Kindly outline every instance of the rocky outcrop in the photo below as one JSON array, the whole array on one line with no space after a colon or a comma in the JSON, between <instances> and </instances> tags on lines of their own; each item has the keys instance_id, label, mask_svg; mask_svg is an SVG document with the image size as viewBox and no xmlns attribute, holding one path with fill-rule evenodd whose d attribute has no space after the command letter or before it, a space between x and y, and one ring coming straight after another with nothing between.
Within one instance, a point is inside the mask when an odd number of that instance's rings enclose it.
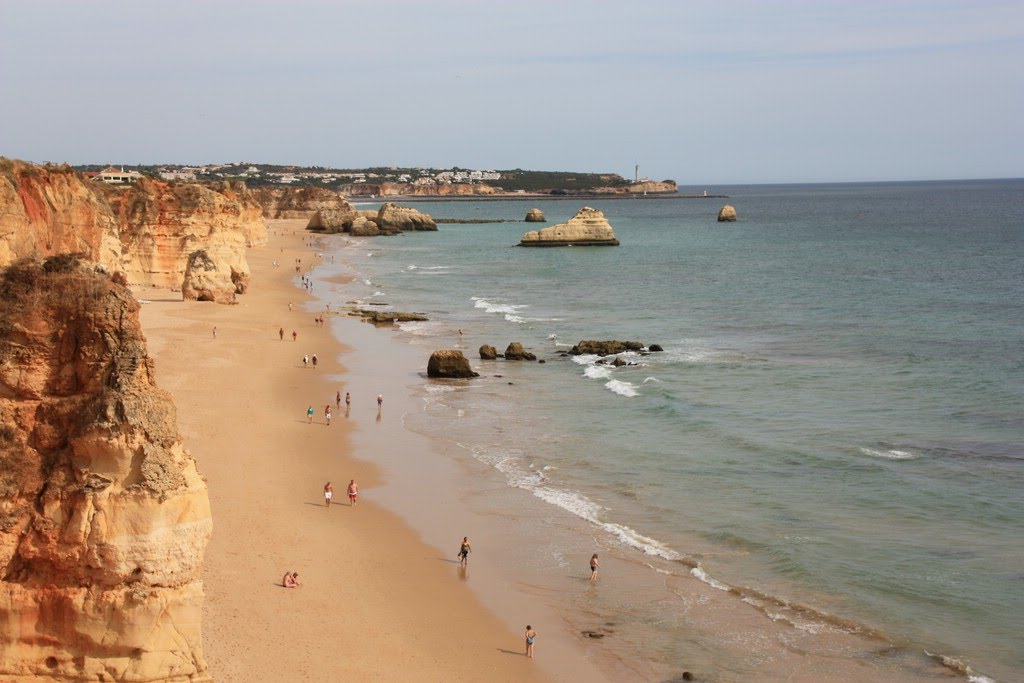
<instances>
[{"instance_id":1,"label":"rocky outcrop","mask_svg":"<svg viewBox=\"0 0 1024 683\"><path fill-rule=\"evenodd\" d=\"M380 230L385 233L412 231L437 231L437 223L429 216L413 208L401 206L388 202L379 209L376 222Z\"/></svg>"},{"instance_id":2,"label":"rocky outcrop","mask_svg":"<svg viewBox=\"0 0 1024 683\"><path fill-rule=\"evenodd\" d=\"M525 351L521 343L519 342L511 342L505 350L504 357L507 360L527 360L531 361L536 360L536 356L532 353Z\"/></svg>"},{"instance_id":3,"label":"rocky outcrop","mask_svg":"<svg viewBox=\"0 0 1024 683\"><path fill-rule=\"evenodd\" d=\"M734 207L730 205L724 205L718 213L717 220L719 222L735 222L737 219L736 211Z\"/></svg>"},{"instance_id":4,"label":"rocky outcrop","mask_svg":"<svg viewBox=\"0 0 1024 683\"><path fill-rule=\"evenodd\" d=\"M468 361L459 350L448 349L450 350L435 350L429 358L427 370L428 377L437 378L467 378L480 376L472 370Z\"/></svg>"},{"instance_id":5,"label":"rocky outcrop","mask_svg":"<svg viewBox=\"0 0 1024 683\"><path fill-rule=\"evenodd\" d=\"M195 251L204 250L219 263L248 277L249 269L246 259L246 247L252 245L251 235L257 234L259 244L266 241L266 228L257 203L242 204L209 187L193 184L171 184L143 178L130 188L112 194L110 200L119 218L123 251L123 268L131 284L144 284L178 288L181 284L188 258Z\"/></svg>"},{"instance_id":6,"label":"rocky outcrop","mask_svg":"<svg viewBox=\"0 0 1024 683\"><path fill-rule=\"evenodd\" d=\"M494 346L485 344L479 348L479 355L482 360L495 360L497 357L497 351Z\"/></svg>"},{"instance_id":7,"label":"rocky outcrop","mask_svg":"<svg viewBox=\"0 0 1024 683\"><path fill-rule=\"evenodd\" d=\"M317 210L307 225L306 229L330 233L349 232L357 215L356 210L346 203L347 206L335 208L322 208Z\"/></svg>"},{"instance_id":8,"label":"rocky outcrop","mask_svg":"<svg viewBox=\"0 0 1024 683\"><path fill-rule=\"evenodd\" d=\"M352 236L376 236L381 234L375 219L368 218L363 216L358 216L352 221L349 232Z\"/></svg>"},{"instance_id":9,"label":"rocky outcrop","mask_svg":"<svg viewBox=\"0 0 1024 683\"><path fill-rule=\"evenodd\" d=\"M248 288L249 273L236 271L229 265L214 259L204 250L198 250L189 256L181 289L184 300L209 301L220 303L234 303L236 294L244 294Z\"/></svg>"},{"instance_id":10,"label":"rocky outcrop","mask_svg":"<svg viewBox=\"0 0 1024 683\"><path fill-rule=\"evenodd\" d=\"M72 258L56 257L43 267L21 263L9 267L0 280L0 625L0 680L102 681L209 681L200 632L203 595L201 576L203 556L212 528L206 485L177 433L175 408L168 394L155 386L153 361L148 357L138 318L138 305L128 290L100 273L76 267Z\"/></svg>"},{"instance_id":11,"label":"rocky outcrop","mask_svg":"<svg viewBox=\"0 0 1024 683\"><path fill-rule=\"evenodd\" d=\"M619 245L612 228L601 211L584 206L568 222L529 232L523 236L520 246L556 246Z\"/></svg>"},{"instance_id":12,"label":"rocky outcrop","mask_svg":"<svg viewBox=\"0 0 1024 683\"><path fill-rule=\"evenodd\" d=\"M607 340L605 341L581 340L578 344L572 347L569 354L576 355L592 354L602 356L613 355L627 351L641 351L645 346L640 342Z\"/></svg>"},{"instance_id":13,"label":"rocky outcrop","mask_svg":"<svg viewBox=\"0 0 1024 683\"><path fill-rule=\"evenodd\" d=\"M301 218L308 219L318 211L327 209L334 210L351 211L352 207L343 195L326 188L318 187L298 186L300 187L265 187L251 189L252 196L261 207L263 216L272 219L292 219Z\"/></svg>"},{"instance_id":14,"label":"rocky outcrop","mask_svg":"<svg viewBox=\"0 0 1024 683\"><path fill-rule=\"evenodd\" d=\"M361 310L350 311L349 315L361 317L364 322L369 322L376 325L383 324L392 324L396 322L427 321L427 317L420 314L400 312L392 312L361 309Z\"/></svg>"},{"instance_id":15,"label":"rocky outcrop","mask_svg":"<svg viewBox=\"0 0 1024 683\"><path fill-rule=\"evenodd\" d=\"M73 252L113 273L123 273L129 283L179 288L189 254L201 249L240 273L248 273L245 247L266 243L266 226L258 206L242 183L223 183L209 187L191 184L167 183L144 178L125 188L87 180L68 167L39 166L0 158L0 268L22 258L44 258Z\"/></svg>"},{"instance_id":16,"label":"rocky outcrop","mask_svg":"<svg viewBox=\"0 0 1024 683\"><path fill-rule=\"evenodd\" d=\"M542 211L538 208L532 208L527 214L525 218L525 222L546 222L546 219Z\"/></svg>"}]
</instances>

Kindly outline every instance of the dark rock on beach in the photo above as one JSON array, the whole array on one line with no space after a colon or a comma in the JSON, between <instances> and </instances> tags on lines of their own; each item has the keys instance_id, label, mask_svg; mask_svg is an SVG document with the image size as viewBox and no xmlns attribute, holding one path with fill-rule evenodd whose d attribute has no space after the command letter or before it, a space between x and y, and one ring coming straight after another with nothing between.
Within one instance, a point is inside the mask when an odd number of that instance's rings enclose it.
<instances>
[{"instance_id":1,"label":"dark rock on beach","mask_svg":"<svg viewBox=\"0 0 1024 683\"><path fill-rule=\"evenodd\" d=\"M458 349L434 350L429 359L427 369L428 376L434 378L468 378L480 376L472 370L468 361Z\"/></svg>"},{"instance_id":2,"label":"dark rock on beach","mask_svg":"<svg viewBox=\"0 0 1024 683\"><path fill-rule=\"evenodd\" d=\"M485 344L479 348L479 354L481 359L486 360L495 360L497 357L497 351L494 346Z\"/></svg>"},{"instance_id":3,"label":"dark rock on beach","mask_svg":"<svg viewBox=\"0 0 1024 683\"><path fill-rule=\"evenodd\" d=\"M664 351L663 347L657 344L652 344L648 346L648 351L653 352L662 352Z\"/></svg>"}]
</instances>

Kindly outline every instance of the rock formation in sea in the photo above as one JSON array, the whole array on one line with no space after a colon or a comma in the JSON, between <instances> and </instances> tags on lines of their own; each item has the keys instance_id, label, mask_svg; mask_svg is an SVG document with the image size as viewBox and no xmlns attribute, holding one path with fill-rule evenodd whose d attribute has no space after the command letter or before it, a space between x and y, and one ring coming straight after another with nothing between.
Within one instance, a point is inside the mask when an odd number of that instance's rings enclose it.
<instances>
[{"instance_id":1,"label":"rock formation in sea","mask_svg":"<svg viewBox=\"0 0 1024 683\"><path fill-rule=\"evenodd\" d=\"M482 360L495 360L497 357L497 350L493 345L485 344L479 348L479 355Z\"/></svg>"},{"instance_id":2,"label":"rock formation in sea","mask_svg":"<svg viewBox=\"0 0 1024 683\"><path fill-rule=\"evenodd\" d=\"M525 218L525 222L546 222L546 219L542 211L538 208L532 208L527 214Z\"/></svg>"},{"instance_id":3,"label":"rock formation in sea","mask_svg":"<svg viewBox=\"0 0 1024 683\"><path fill-rule=\"evenodd\" d=\"M601 356L613 355L627 351L640 351L645 347L641 342L608 340L601 341L591 340L582 340L570 349L570 354L575 355L580 355L589 354Z\"/></svg>"},{"instance_id":4,"label":"rock formation in sea","mask_svg":"<svg viewBox=\"0 0 1024 683\"><path fill-rule=\"evenodd\" d=\"M377 224L382 232L429 231L437 231L437 224L430 216L410 207L401 206L389 202L380 207L377 217Z\"/></svg>"},{"instance_id":5,"label":"rock formation in sea","mask_svg":"<svg viewBox=\"0 0 1024 683\"><path fill-rule=\"evenodd\" d=\"M612 228L601 211L584 206L568 222L525 233L519 246L556 246L619 245Z\"/></svg>"},{"instance_id":6,"label":"rock formation in sea","mask_svg":"<svg viewBox=\"0 0 1024 683\"><path fill-rule=\"evenodd\" d=\"M427 370L428 376L434 378L467 378L480 376L472 370L469 363L460 350L446 349L434 351L429 358Z\"/></svg>"},{"instance_id":7,"label":"rock formation in sea","mask_svg":"<svg viewBox=\"0 0 1024 683\"><path fill-rule=\"evenodd\" d=\"M504 358L507 360L536 360L536 355L525 350L520 342L511 342L507 347L504 354Z\"/></svg>"},{"instance_id":8,"label":"rock formation in sea","mask_svg":"<svg viewBox=\"0 0 1024 683\"><path fill-rule=\"evenodd\" d=\"M737 219L736 211L734 207L730 205L724 205L720 210L717 217L717 222L735 222Z\"/></svg>"},{"instance_id":9,"label":"rock formation in sea","mask_svg":"<svg viewBox=\"0 0 1024 683\"><path fill-rule=\"evenodd\" d=\"M0 268L22 258L44 258L73 252L113 273L122 273L129 284L180 288L189 255L201 249L236 272L248 274L246 247L266 243L266 227L260 208L242 183L225 183L209 186L158 181L144 178L125 188L85 179L67 166L41 166L0 158Z\"/></svg>"},{"instance_id":10,"label":"rock formation in sea","mask_svg":"<svg viewBox=\"0 0 1024 683\"><path fill-rule=\"evenodd\" d=\"M40 263L20 261L0 274L0 572L0 681L210 681L203 655L200 627L203 597L201 568L212 525L206 486L177 431L175 407L169 395L157 387L138 317L139 305L128 290L94 268L78 266L75 258L64 254ZM69 187L67 174L59 174L55 181Z\"/></svg>"}]
</instances>

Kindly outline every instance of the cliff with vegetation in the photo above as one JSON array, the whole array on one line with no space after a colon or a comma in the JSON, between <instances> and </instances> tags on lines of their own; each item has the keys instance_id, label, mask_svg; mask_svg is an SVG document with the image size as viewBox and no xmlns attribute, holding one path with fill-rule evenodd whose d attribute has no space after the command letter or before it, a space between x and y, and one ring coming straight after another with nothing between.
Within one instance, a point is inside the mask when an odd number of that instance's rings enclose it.
<instances>
[{"instance_id":1,"label":"cliff with vegetation","mask_svg":"<svg viewBox=\"0 0 1024 683\"><path fill-rule=\"evenodd\" d=\"M188 258L194 251L205 250L246 283L249 271L245 256L246 247L266 242L266 228L260 205L242 183L220 183L207 186L161 182L145 178L127 187L113 187L87 179L67 166L41 166L0 158L0 268L23 258L41 259L75 252L111 272L122 273L129 283L181 288Z\"/></svg>"},{"instance_id":2,"label":"cliff with vegetation","mask_svg":"<svg viewBox=\"0 0 1024 683\"><path fill-rule=\"evenodd\" d=\"M8 267L0 278L0 581L0 681L209 681L200 630L203 595L201 579L203 556L212 528L207 488L177 433L175 408L169 395L155 386L154 370L139 323L138 304L126 288L72 257L59 256L40 264L23 260ZM64 192L71 181L59 172L49 179Z\"/></svg>"}]
</instances>

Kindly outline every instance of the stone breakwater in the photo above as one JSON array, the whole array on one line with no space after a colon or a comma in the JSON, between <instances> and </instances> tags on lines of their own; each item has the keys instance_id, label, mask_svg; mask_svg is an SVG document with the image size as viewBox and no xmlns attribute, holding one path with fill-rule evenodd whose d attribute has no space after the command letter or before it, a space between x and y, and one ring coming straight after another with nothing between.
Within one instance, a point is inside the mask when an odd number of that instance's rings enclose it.
<instances>
[{"instance_id":1,"label":"stone breakwater","mask_svg":"<svg viewBox=\"0 0 1024 683\"><path fill-rule=\"evenodd\" d=\"M0 279L0 562L0 680L19 680L208 681L200 628L203 594L201 576L204 552L213 528L206 486L177 431L175 407L169 395L155 386L153 365L139 323L138 304L126 288L70 257L55 257L43 265L20 263L7 268Z\"/></svg>"},{"instance_id":2,"label":"stone breakwater","mask_svg":"<svg viewBox=\"0 0 1024 683\"><path fill-rule=\"evenodd\" d=\"M129 284L181 288L189 255L201 249L217 261L229 279L223 286L238 291L238 283L248 281L249 269L245 256L245 248L266 243L267 234L261 208L243 183L223 183L207 186L163 182L144 178L129 187L117 188L85 178L68 167L41 166L0 158L0 268L23 258L41 259L68 253L78 254L112 273L122 273Z\"/></svg>"}]
</instances>

